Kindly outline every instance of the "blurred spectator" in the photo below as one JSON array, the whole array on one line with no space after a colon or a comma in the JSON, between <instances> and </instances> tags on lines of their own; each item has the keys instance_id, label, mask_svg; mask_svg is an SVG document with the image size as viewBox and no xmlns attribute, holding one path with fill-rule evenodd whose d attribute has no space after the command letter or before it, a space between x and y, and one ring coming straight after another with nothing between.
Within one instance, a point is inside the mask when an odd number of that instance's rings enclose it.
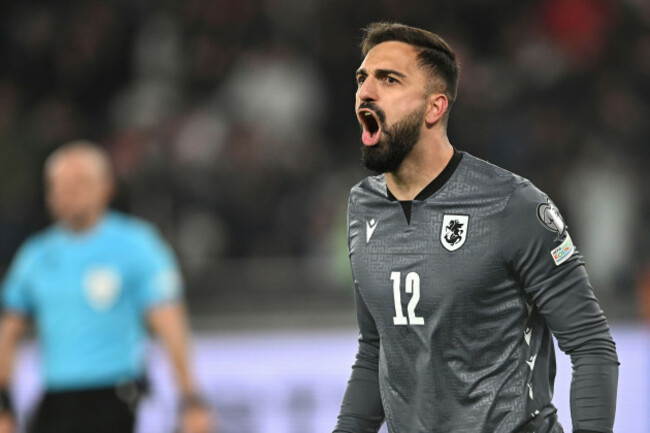
<instances>
[{"instance_id":1,"label":"blurred spectator","mask_svg":"<svg viewBox=\"0 0 650 433\"><path fill-rule=\"evenodd\" d=\"M639 198L641 193L630 170L630 164L626 162L626 158L609 143L593 143L586 150L588 154L581 162L572 168L571 173L567 178L565 197L568 211L579 224L570 226L581 246L581 250L585 258L591 281L599 292L613 291L626 293L625 285L630 285L637 270L630 266L636 253L634 243L636 228L643 224L639 219Z\"/></svg>"},{"instance_id":2,"label":"blurred spectator","mask_svg":"<svg viewBox=\"0 0 650 433\"><path fill-rule=\"evenodd\" d=\"M578 185L587 185L600 168L615 177L609 185L645 184L650 180L644 167L650 160L647 138L650 128L644 120L650 110L650 8L646 1L578 0L461 0L447 4L420 3L407 5L397 0L324 1L262 0L193 0L182 2L71 2L65 11L46 2L31 0L7 5L0 16L0 253L4 269L21 240L46 222L39 197L40 179L30 175L56 144L83 135L104 143L117 162L117 172L124 187L121 206L158 224L180 253L180 261L188 270L190 304L201 305L223 294L222 300L256 290L265 280L262 274L248 285L220 285L220 295L213 290L217 269L229 260L293 257L300 261L337 253L341 209L331 201L345 199L350 184L365 173L355 164L358 143L357 124L352 108L359 28L374 20L396 20L436 31L457 46L463 70L460 93L449 127L454 145L528 177L551 196L569 201ZM607 154L589 154L593 135L630 156L610 172ZM634 236L632 227L621 226L626 251L650 251L650 236ZM647 265L650 255L633 254L626 266L634 276ZM650 197L641 194L626 212L650 209ZM634 307L634 289L622 284L623 301ZM604 228L595 224L580 237L597 239ZM333 178L344 172L349 185ZM573 193L565 193L568 184L575 184ZM315 293L319 284L306 284ZM576 166L592 168L574 173Z\"/></svg>"}]
</instances>

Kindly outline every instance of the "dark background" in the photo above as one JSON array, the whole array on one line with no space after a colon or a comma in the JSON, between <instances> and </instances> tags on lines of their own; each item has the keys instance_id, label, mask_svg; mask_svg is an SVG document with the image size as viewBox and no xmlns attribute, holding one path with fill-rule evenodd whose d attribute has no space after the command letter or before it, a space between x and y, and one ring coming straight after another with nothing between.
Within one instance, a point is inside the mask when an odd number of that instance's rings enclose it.
<instances>
[{"instance_id":1,"label":"dark background","mask_svg":"<svg viewBox=\"0 0 650 433\"><path fill-rule=\"evenodd\" d=\"M362 27L375 20L397 21L425 28L443 36L458 53L462 68L458 100L451 113L449 133L452 144L530 179L557 203L569 225L573 239L584 254L593 285L609 319L635 322L646 315L644 292L650 292L650 197L648 193L650 152L650 3L642 0L457 0L452 2L368 0L299 0L74 1L60 2L24 0L0 6L0 276L6 268L21 241L50 222L43 205L42 162L55 147L72 139L86 138L104 144L114 157L121 187L114 206L153 221L177 251L187 282L187 297L195 328L208 329L327 326L354 323L351 279L347 260L345 218L348 191L367 172L359 166L359 131L354 114L355 71L361 61L358 46Z\"/></svg>"}]
</instances>

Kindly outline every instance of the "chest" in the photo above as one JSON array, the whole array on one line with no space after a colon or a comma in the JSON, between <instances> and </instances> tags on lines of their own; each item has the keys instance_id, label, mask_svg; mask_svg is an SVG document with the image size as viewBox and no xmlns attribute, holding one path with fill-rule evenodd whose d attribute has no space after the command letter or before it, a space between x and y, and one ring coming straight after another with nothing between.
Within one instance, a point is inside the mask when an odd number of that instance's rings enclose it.
<instances>
[{"instance_id":1,"label":"chest","mask_svg":"<svg viewBox=\"0 0 650 433\"><path fill-rule=\"evenodd\" d=\"M128 299L130 295L128 289L135 282L134 265L127 250L119 245L65 245L52 243L41 257L31 277L30 286L31 297L39 309L46 305L51 309L65 310L89 307L93 310L108 311Z\"/></svg>"},{"instance_id":2,"label":"chest","mask_svg":"<svg viewBox=\"0 0 650 433\"><path fill-rule=\"evenodd\" d=\"M501 204L497 201L488 201L457 203L430 203L414 201L409 225L398 202L389 202L374 206L351 208L350 219L350 257L356 285L378 325L420 325L436 320L455 320L454 316L467 318L472 311L484 311L486 306L498 315L499 310L520 304L520 294L503 258L500 221Z\"/></svg>"}]
</instances>

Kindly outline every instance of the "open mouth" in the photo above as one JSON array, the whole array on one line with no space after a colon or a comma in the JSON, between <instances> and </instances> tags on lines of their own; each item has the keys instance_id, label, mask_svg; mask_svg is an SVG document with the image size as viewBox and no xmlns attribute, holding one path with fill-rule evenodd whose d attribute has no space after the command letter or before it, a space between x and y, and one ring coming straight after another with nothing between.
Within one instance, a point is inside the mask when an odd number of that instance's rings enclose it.
<instances>
[{"instance_id":1,"label":"open mouth","mask_svg":"<svg viewBox=\"0 0 650 433\"><path fill-rule=\"evenodd\" d=\"M372 111L367 109L363 109L358 111L358 117L363 130L362 133L362 141L365 146L372 146L377 144L379 140L381 131L380 124L376 114Z\"/></svg>"}]
</instances>

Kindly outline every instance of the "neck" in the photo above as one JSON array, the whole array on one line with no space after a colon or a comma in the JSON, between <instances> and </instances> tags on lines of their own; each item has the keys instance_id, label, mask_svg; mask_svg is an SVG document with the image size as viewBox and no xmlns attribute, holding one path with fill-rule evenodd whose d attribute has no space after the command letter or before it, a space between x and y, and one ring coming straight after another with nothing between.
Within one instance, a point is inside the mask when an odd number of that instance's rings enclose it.
<instances>
[{"instance_id":1,"label":"neck","mask_svg":"<svg viewBox=\"0 0 650 433\"><path fill-rule=\"evenodd\" d=\"M391 193L400 201L408 200L412 200L429 184L442 172L452 158L454 151L445 133L439 137L433 137L425 138L416 144L413 149L400 165L397 171L386 173L386 180L387 186Z\"/></svg>"},{"instance_id":2,"label":"neck","mask_svg":"<svg viewBox=\"0 0 650 433\"><path fill-rule=\"evenodd\" d=\"M94 213L90 215L84 215L76 218L72 218L61 222L65 228L76 234L81 234L85 232L89 231L97 225L101 219L104 213Z\"/></svg>"}]
</instances>

